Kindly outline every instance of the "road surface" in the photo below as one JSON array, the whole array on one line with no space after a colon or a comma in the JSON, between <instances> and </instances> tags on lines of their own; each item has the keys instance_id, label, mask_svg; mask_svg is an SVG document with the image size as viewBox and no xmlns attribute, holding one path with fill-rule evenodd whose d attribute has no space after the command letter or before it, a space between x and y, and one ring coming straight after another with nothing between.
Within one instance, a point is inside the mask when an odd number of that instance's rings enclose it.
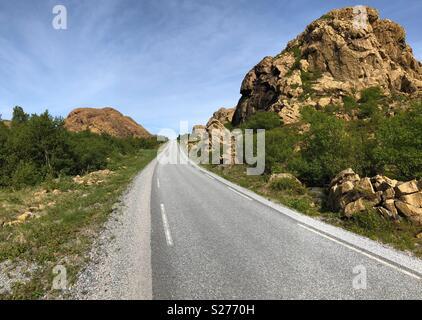
<instances>
[{"instance_id":1,"label":"road surface","mask_svg":"<svg viewBox=\"0 0 422 320\"><path fill-rule=\"evenodd\" d=\"M282 213L231 187L192 165L158 163L152 179L151 202L151 246L152 298L157 299L404 299L422 299L422 282L418 273L399 264L351 245L341 239L327 235L312 226L301 223L287 214ZM177 144L171 141L165 154L174 158L177 153ZM392 252L399 260L408 258ZM416 261L416 268L420 268L420 261Z\"/></svg>"}]
</instances>

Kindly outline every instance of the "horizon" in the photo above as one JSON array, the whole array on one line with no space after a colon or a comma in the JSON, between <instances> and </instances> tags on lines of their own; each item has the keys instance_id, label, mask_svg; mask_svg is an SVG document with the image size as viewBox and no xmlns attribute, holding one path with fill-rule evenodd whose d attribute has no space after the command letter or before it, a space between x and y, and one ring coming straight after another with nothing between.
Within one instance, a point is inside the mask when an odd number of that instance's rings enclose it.
<instances>
[{"instance_id":1,"label":"horizon","mask_svg":"<svg viewBox=\"0 0 422 320\"><path fill-rule=\"evenodd\" d=\"M239 99L241 82L248 71L266 56L275 56L310 23L332 9L356 5L367 5L379 9L381 18L393 20L405 28L407 35L407 43L412 47L415 57L420 61L422 57L422 43L418 36L418 12L422 7L419 1L397 1L393 3L376 0L366 2L338 0L328 3L321 1L298 1L294 3L271 0L245 5L246 0L239 0L228 3L221 1L207 1L200 4L193 1L110 1L100 6L93 3L80 3L71 0L59 2L68 9L68 30L55 30L51 24L53 17L52 8L58 3L48 0L29 4L25 1L0 4L0 20L4 26L0 32L2 48L0 72L6 81L0 90L0 112L5 120L10 119L13 106L20 105L27 113L40 113L48 109L51 115L65 117L75 108L97 108L112 107L132 118L153 134L164 128L179 130L179 121L189 121L190 126L206 123L213 113L222 107L230 108L235 106Z\"/></svg>"}]
</instances>

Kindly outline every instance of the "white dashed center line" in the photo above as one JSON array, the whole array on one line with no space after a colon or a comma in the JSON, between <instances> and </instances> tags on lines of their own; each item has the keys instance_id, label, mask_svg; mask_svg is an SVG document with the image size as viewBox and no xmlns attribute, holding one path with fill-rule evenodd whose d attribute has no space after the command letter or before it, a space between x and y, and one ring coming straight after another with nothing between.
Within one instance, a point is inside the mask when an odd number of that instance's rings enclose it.
<instances>
[{"instance_id":1,"label":"white dashed center line","mask_svg":"<svg viewBox=\"0 0 422 320\"><path fill-rule=\"evenodd\" d=\"M173 242L170 230L168 221L165 210L164 204L161 204L161 212L163 223L164 231L168 247L169 246L173 246Z\"/></svg>"}]
</instances>

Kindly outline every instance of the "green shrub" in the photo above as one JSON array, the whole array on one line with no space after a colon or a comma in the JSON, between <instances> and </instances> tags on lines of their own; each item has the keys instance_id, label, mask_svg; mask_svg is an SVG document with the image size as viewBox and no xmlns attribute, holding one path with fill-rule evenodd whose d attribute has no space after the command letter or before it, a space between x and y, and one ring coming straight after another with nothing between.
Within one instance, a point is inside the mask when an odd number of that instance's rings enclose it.
<instances>
[{"instance_id":1,"label":"green shrub","mask_svg":"<svg viewBox=\"0 0 422 320\"><path fill-rule=\"evenodd\" d=\"M276 179L270 183L270 187L272 190L279 191L283 191L287 192L291 194L302 195L306 193L306 188L302 186L302 184L297 181L293 179L285 178L278 178L280 179Z\"/></svg>"},{"instance_id":2,"label":"green shrub","mask_svg":"<svg viewBox=\"0 0 422 320\"><path fill-rule=\"evenodd\" d=\"M295 148L301 137L298 133L297 129L292 127L281 127L266 132L266 146L265 144L266 152L266 172L274 172L273 169L275 167L283 168L285 170L288 164L299 155L295 152Z\"/></svg>"},{"instance_id":3,"label":"green shrub","mask_svg":"<svg viewBox=\"0 0 422 320\"><path fill-rule=\"evenodd\" d=\"M361 94L361 98L359 102L361 103L374 102L379 101L382 97L382 92L380 87L373 87L366 89L362 90Z\"/></svg>"},{"instance_id":4,"label":"green shrub","mask_svg":"<svg viewBox=\"0 0 422 320\"><path fill-rule=\"evenodd\" d=\"M40 174L39 169L34 163L21 161L17 166L15 171L12 175L11 180L13 187L20 188L26 186L32 186L38 184L42 178Z\"/></svg>"},{"instance_id":5,"label":"green shrub","mask_svg":"<svg viewBox=\"0 0 422 320\"><path fill-rule=\"evenodd\" d=\"M12 187L19 188L25 185L32 185L43 181L47 178L56 177L62 175L73 175L80 174L107 167L109 158L111 158L134 153L141 149L156 148L158 141L154 138L143 139L137 138L121 139L105 135L96 135L89 132L71 133L66 130L63 125L63 119L52 117L47 111L39 115L34 114L30 116L26 114L22 108L16 106L13 113L12 125L8 128L0 121L0 187Z\"/></svg>"},{"instance_id":6,"label":"green shrub","mask_svg":"<svg viewBox=\"0 0 422 320\"><path fill-rule=\"evenodd\" d=\"M303 135L303 142L301 148L300 157L296 158L290 165L290 168L299 175L300 179L310 185L322 186L329 183L333 176L348 167L356 167L356 154L359 153L358 148L360 147L355 137L349 133L348 129L343 121L331 115L316 111L310 108L305 108L302 113L303 119L311 125L310 130Z\"/></svg>"},{"instance_id":7,"label":"green shrub","mask_svg":"<svg viewBox=\"0 0 422 320\"><path fill-rule=\"evenodd\" d=\"M324 14L324 15L320 17L320 19L325 20L331 20L334 18L332 16L328 14Z\"/></svg>"},{"instance_id":8,"label":"green shrub","mask_svg":"<svg viewBox=\"0 0 422 320\"><path fill-rule=\"evenodd\" d=\"M404 111L398 114L394 117L384 119L379 125L376 134L376 146L373 151L374 161L385 173L390 175L394 178L405 180L422 177L422 103L417 103L408 111Z\"/></svg>"},{"instance_id":9,"label":"green shrub","mask_svg":"<svg viewBox=\"0 0 422 320\"><path fill-rule=\"evenodd\" d=\"M12 126L14 126L26 123L28 121L29 117L30 116L26 113L24 111L22 107L16 106L13 110L12 120L11 122Z\"/></svg>"},{"instance_id":10,"label":"green shrub","mask_svg":"<svg viewBox=\"0 0 422 320\"><path fill-rule=\"evenodd\" d=\"M346 97L343 97L344 108L347 113L351 115L353 112L353 111L358 109L358 104L354 98L349 96L344 96Z\"/></svg>"},{"instance_id":11,"label":"green shrub","mask_svg":"<svg viewBox=\"0 0 422 320\"><path fill-rule=\"evenodd\" d=\"M374 87L362 90L361 95L361 99L359 100L360 108L359 117L362 118L368 118L372 117L378 112L380 104L382 97L382 93L380 88L378 87Z\"/></svg>"},{"instance_id":12,"label":"green shrub","mask_svg":"<svg viewBox=\"0 0 422 320\"><path fill-rule=\"evenodd\" d=\"M292 208L297 211L303 213L310 215L315 215L316 211L314 207L313 207L311 203L312 203L310 199L303 197L298 198L296 197L290 197L292 198L288 198L284 199L283 203L287 205L288 207Z\"/></svg>"},{"instance_id":13,"label":"green shrub","mask_svg":"<svg viewBox=\"0 0 422 320\"><path fill-rule=\"evenodd\" d=\"M321 79L322 74L320 71L316 70L312 72L308 71L303 71L302 69L301 73L302 87L303 91L302 96L301 94L302 99L306 98L314 93L312 86L320 77Z\"/></svg>"},{"instance_id":14,"label":"green shrub","mask_svg":"<svg viewBox=\"0 0 422 320\"><path fill-rule=\"evenodd\" d=\"M391 222L382 217L379 213L375 211L376 210L371 208L365 211L355 214L351 219L357 227L367 230L377 231L381 232L385 232L393 229Z\"/></svg>"},{"instance_id":15,"label":"green shrub","mask_svg":"<svg viewBox=\"0 0 422 320\"><path fill-rule=\"evenodd\" d=\"M276 113L272 112L257 112L257 113L250 117L242 126L243 129L255 129L253 130L261 129L270 130L281 126L281 122L280 118Z\"/></svg>"}]
</instances>

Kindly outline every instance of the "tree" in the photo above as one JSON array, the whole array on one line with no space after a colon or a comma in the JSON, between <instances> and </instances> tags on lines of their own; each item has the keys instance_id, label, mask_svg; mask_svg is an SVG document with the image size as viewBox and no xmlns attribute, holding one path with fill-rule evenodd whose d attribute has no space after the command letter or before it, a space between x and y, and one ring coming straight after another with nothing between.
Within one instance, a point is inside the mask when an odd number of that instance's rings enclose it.
<instances>
[{"instance_id":1,"label":"tree","mask_svg":"<svg viewBox=\"0 0 422 320\"><path fill-rule=\"evenodd\" d=\"M29 116L28 114L24 112L23 108L19 106L15 106L13 110L12 123L12 125L16 126L27 122L29 118Z\"/></svg>"},{"instance_id":2,"label":"tree","mask_svg":"<svg viewBox=\"0 0 422 320\"><path fill-rule=\"evenodd\" d=\"M319 186L328 184L333 177L339 172L349 167L359 167L358 159L357 155L361 154L360 146L355 137L349 133L348 129L344 121L338 119L334 116L313 110L309 109L303 113L303 119L310 124L310 128L308 132L304 134L301 149L301 157L296 159L292 162L290 167L299 174L301 180L310 185L317 185Z\"/></svg>"}]
</instances>

